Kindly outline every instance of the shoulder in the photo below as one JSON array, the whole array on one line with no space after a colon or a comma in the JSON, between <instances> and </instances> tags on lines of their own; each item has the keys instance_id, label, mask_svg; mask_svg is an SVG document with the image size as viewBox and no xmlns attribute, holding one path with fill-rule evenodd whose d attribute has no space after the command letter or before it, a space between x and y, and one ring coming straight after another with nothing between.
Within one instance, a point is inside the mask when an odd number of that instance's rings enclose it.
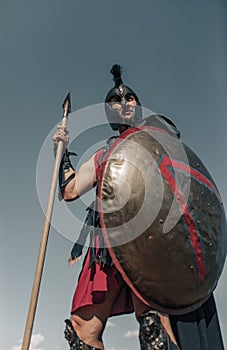
<instances>
[{"instance_id":1,"label":"shoulder","mask_svg":"<svg viewBox=\"0 0 227 350\"><path fill-rule=\"evenodd\" d=\"M179 139L180 137L180 132L177 128L174 122L168 117L164 115L160 114L153 114L141 120L138 124L138 126L151 126L158 127L165 130L178 137Z\"/></svg>"},{"instance_id":2,"label":"shoulder","mask_svg":"<svg viewBox=\"0 0 227 350\"><path fill-rule=\"evenodd\" d=\"M98 151L97 150L93 156L93 159L95 167L96 168L98 167L101 161L102 156L104 151L104 148L100 148Z\"/></svg>"}]
</instances>

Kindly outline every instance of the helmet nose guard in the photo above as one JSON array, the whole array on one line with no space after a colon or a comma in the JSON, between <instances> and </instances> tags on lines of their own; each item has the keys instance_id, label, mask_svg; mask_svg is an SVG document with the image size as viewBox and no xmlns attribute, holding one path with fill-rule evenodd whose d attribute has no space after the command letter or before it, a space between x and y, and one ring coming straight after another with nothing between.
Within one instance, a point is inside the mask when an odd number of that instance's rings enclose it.
<instances>
[{"instance_id":1,"label":"helmet nose guard","mask_svg":"<svg viewBox=\"0 0 227 350\"><path fill-rule=\"evenodd\" d=\"M119 116L118 112L113 110L110 104L112 98L118 96L122 99L120 100L122 104L126 104L126 95L132 95L135 99L137 103L136 109L135 110L135 114L133 122L133 124L141 120L142 118L142 111L141 104L137 95L131 88L123 84L122 78L121 77L122 69L120 65L117 64L113 65L110 71L113 76L113 79L115 83L115 86L111 89L110 89L105 98L105 109L106 115L112 129L114 130L118 130L118 125L123 123Z\"/></svg>"}]
</instances>

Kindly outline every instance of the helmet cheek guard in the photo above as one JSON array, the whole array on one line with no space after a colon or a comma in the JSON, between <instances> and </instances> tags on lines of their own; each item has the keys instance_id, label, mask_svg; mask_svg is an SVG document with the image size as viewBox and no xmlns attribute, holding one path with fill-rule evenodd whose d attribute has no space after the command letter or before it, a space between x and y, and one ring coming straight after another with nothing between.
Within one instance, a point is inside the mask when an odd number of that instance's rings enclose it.
<instances>
[{"instance_id":1,"label":"helmet cheek guard","mask_svg":"<svg viewBox=\"0 0 227 350\"><path fill-rule=\"evenodd\" d=\"M110 125L113 130L118 130L118 125L122 123L121 119L120 119L118 111L114 110L109 102L105 102L105 112Z\"/></svg>"}]
</instances>

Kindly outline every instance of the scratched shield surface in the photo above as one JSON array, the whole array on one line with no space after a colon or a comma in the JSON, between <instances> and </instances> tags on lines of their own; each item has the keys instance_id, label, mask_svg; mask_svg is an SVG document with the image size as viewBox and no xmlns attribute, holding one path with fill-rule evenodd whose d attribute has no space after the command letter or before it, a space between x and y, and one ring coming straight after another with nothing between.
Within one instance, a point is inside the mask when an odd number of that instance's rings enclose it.
<instances>
[{"instance_id":1,"label":"scratched shield surface","mask_svg":"<svg viewBox=\"0 0 227 350\"><path fill-rule=\"evenodd\" d=\"M103 235L114 263L125 281L139 298L144 302L163 311L170 313L183 313L194 309L204 302L216 286L224 266L227 245L226 220L222 202L216 186L206 167L192 150L177 139L160 130L150 127L145 127L138 129L131 129L120 136L105 155L102 165L98 190L100 216Z\"/></svg>"}]
</instances>

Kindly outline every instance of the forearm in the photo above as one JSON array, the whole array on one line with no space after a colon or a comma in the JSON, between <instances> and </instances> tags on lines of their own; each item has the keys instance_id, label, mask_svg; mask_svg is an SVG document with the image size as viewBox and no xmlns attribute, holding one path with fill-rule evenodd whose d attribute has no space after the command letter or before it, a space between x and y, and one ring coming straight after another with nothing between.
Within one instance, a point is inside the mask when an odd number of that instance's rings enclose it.
<instances>
[{"instance_id":1,"label":"forearm","mask_svg":"<svg viewBox=\"0 0 227 350\"><path fill-rule=\"evenodd\" d=\"M75 171L73 166L70 160L70 156L72 155L76 155L76 153L70 152L66 149L62 158L59 170L59 187L61 195L64 200L69 201L77 198L78 196L76 192L75 191L76 187L75 186Z\"/></svg>"},{"instance_id":2,"label":"forearm","mask_svg":"<svg viewBox=\"0 0 227 350\"><path fill-rule=\"evenodd\" d=\"M65 201L71 201L76 199L80 196L88 191L93 188L96 182L96 174L94 166L94 155L88 161L81 165L81 166L76 174L75 171L70 161L69 156L73 154L67 151L63 158L61 164L59 174L59 183L60 191L62 196Z\"/></svg>"},{"instance_id":3,"label":"forearm","mask_svg":"<svg viewBox=\"0 0 227 350\"><path fill-rule=\"evenodd\" d=\"M54 147L54 154L55 156L59 141L63 141L65 151L63 155L59 170L59 187L62 198L66 201L71 201L76 199L83 194L92 189L96 182L96 171L94 163L94 154L87 162L83 163L76 174L72 164L69 157L77 153L69 152L67 148L69 141L69 135L67 127L58 126L56 132L53 137Z\"/></svg>"},{"instance_id":4,"label":"forearm","mask_svg":"<svg viewBox=\"0 0 227 350\"><path fill-rule=\"evenodd\" d=\"M64 188L61 192L62 196L65 201L70 201L74 200L79 197L78 193L76 189L76 175ZM70 170L66 173L64 175L64 181L65 181L70 178L71 175L75 174L75 169L74 171L71 167Z\"/></svg>"}]
</instances>

